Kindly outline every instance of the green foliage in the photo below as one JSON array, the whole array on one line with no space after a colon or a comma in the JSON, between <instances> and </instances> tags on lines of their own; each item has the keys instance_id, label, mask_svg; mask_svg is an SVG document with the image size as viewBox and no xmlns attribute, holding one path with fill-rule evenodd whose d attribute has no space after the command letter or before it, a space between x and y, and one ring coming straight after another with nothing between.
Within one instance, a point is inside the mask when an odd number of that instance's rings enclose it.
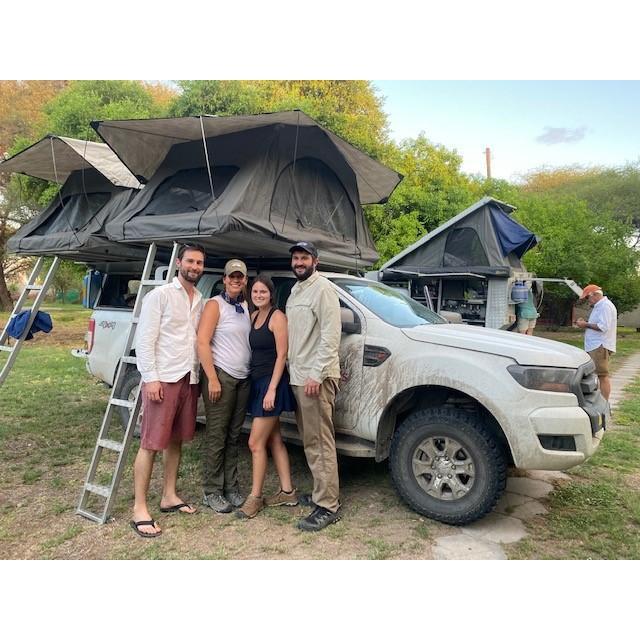
<instances>
[{"instance_id":1,"label":"green foliage","mask_svg":"<svg viewBox=\"0 0 640 640\"><path fill-rule=\"evenodd\" d=\"M392 167L403 175L404 179L396 189L385 207L386 214L394 218L415 214L419 222L427 231L431 231L467 207L476 199L470 179L460 171L462 159L456 152L448 149L442 145L433 144L422 134L415 139L404 140L388 159ZM374 235L375 240L380 239Z\"/></svg>"},{"instance_id":2,"label":"green foliage","mask_svg":"<svg viewBox=\"0 0 640 640\"><path fill-rule=\"evenodd\" d=\"M618 220L631 223L636 229L640 231L640 161L620 167L607 167L585 168L577 166L533 173L528 176L524 189L534 193L546 192L562 196L569 195L574 196L587 202L592 210L601 213L609 213Z\"/></svg>"},{"instance_id":3,"label":"green foliage","mask_svg":"<svg viewBox=\"0 0 640 640\"><path fill-rule=\"evenodd\" d=\"M297 80L279 81L264 80L258 81L199 81L176 81L182 92L174 101L170 109L170 114L176 116L199 115L203 114L224 115L252 114L287 110L300 109L323 125L361 149L376 156L384 152L387 144L387 117L382 108L382 98L376 94L372 84L366 81Z\"/></svg>"},{"instance_id":4,"label":"green foliage","mask_svg":"<svg viewBox=\"0 0 640 640\"><path fill-rule=\"evenodd\" d=\"M419 214L416 210L395 218L386 215L384 207L378 205L365 208L366 218L373 237L377 238L376 247L380 257L375 267L379 267L408 246L415 242L427 232L419 219Z\"/></svg>"},{"instance_id":5,"label":"green foliage","mask_svg":"<svg viewBox=\"0 0 640 640\"><path fill-rule=\"evenodd\" d=\"M514 217L541 238L539 245L525 255L523 260L528 269L543 277L568 277L583 285L592 282L600 284L621 313L634 307L640 300L640 280L637 275L640 254L628 245L628 238L634 233L631 224L621 222L610 214L593 211L586 201L569 196L525 194L516 199L517 209ZM575 296L566 288L559 288L550 295L559 301L563 299L575 301Z\"/></svg>"},{"instance_id":6,"label":"green foliage","mask_svg":"<svg viewBox=\"0 0 640 640\"><path fill-rule=\"evenodd\" d=\"M140 82L129 80L93 80L73 82L46 105L47 125L50 131L60 135L90 140L99 140L90 125L91 120L159 117L163 115L162 108L154 103L153 97Z\"/></svg>"}]
</instances>

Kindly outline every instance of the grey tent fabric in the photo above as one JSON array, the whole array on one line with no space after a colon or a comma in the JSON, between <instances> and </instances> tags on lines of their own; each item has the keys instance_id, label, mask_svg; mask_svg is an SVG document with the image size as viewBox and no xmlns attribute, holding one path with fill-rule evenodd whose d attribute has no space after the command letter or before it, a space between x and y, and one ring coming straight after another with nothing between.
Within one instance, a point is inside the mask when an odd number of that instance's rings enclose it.
<instances>
[{"instance_id":1,"label":"grey tent fabric","mask_svg":"<svg viewBox=\"0 0 640 640\"><path fill-rule=\"evenodd\" d=\"M378 257L361 208L356 174L339 147L331 141L326 130L316 125L301 127L282 122L264 124L260 116L242 117L244 123L259 122L261 126L227 127L226 121L238 118L202 118L211 128L214 123L223 134L206 138L206 154L198 117L148 121L146 129L132 128L120 139L124 124L109 128L109 123L98 123L97 130L114 149L137 173L155 170L144 189L122 213L107 224L106 231L110 239L131 243L153 241L166 244L176 239L200 242L211 255L230 255L262 261L288 258L288 248L299 240L313 241L318 248L323 266L344 269L360 268L373 264ZM161 156L160 161L140 157L140 164L136 164L139 148L152 149ZM191 127L198 124L196 140L181 142L179 136L195 135ZM390 170L365 156L369 163L381 167L387 175ZM293 112L296 117L308 118L299 112ZM164 143L152 144L157 138ZM147 121L128 121L137 124Z\"/></svg>"},{"instance_id":2,"label":"grey tent fabric","mask_svg":"<svg viewBox=\"0 0 640 640\"><path fill-rule=\"evenodd\" d=\"M424 274L468 272L507 277L513 268L522 269L520 246L514 245L514 249L505 255L501 240L495 227L495 215L497 211L502 216L508 216L516 209L512 206L489 197L485 197L425 236L380 267L384 279L394 279L394 270ZM511 228L519 227L524 238L527 234L533 238L528 246L535 246L535 236L516 222L510 219Z\"/></svg>"},{"instance_id":3,"label":"grey tent fabric","mask_svg":"<svg viewBox=\"0 0 640 640\"><path fill-rule=\"evenodd\" d=\"M101 138L114 150L125 165L142 181L150 180L174 145L193 140L202 140L202 128L206 139L254 129L281 127L297 129L301 142L309 130L319 132L326 142L335 148L355 174L361 204L384 203L401 180L401 175L376 161L318 123L302 111L291 111L239 116L206 116L158 119L134 120L96 121L90 123ZM214 155L212 164L216 164Z\"/></svg>"},{"instance_id":4,"label":"grey tent fabric","mask_svg":"<svg viewBox=\"0 0 640 640\"><path fill-rule=\"evenodd\" d=\"M132 188L140 188L140 183L122 163L109 147L105 144L57 136L49 134L33 145L0 163L0 171L21 173L53 182L64 183L73 172L84 169L95 169L116 186Z\"/></svg>"},{"instance_id":5,"label":"grey tent fabric","mask_svg":"<svg viewBox=\"0 0 640 640\"><path fill-rule=\"evenodd\" d=\"M136 259L145 259L146 247L131 247L109 240L103 230L107 219L124 209L138 192L138 188L120 186L113 183L109 175L122 182L141 186L121 163L119 169L113 164L120 162L111 150L101 143L90 143L92 151L86 157L80 154L84 149L84 141L47 136L39 142L8 160L0 164L0 170L22 173L44 179L51 179L54 174L60 180L64 177L64 184L47 208L34 219L20 228L7 242L8 251L19 255L40 256L59 256L67 259L90 263ZM96 161L97 167L89 162Z\"/></svg>"}]
</instances>

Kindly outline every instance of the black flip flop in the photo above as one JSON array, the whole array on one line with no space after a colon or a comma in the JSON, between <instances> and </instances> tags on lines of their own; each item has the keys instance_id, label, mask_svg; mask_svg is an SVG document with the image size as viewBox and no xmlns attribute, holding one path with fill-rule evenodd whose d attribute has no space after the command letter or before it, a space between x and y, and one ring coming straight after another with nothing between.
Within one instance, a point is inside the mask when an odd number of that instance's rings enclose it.
<instances>
[{"instance_id":1,"label":"black flip flop","mask_svg":"<svg viewBox=\"0 0 640 640\"><path fill-rule=\"evenodd\" d=\"M157 526L157 522L153 520L141 521L136 521L130 521L130 525L136 533L140 536L144 538L154 538L160 536L162 533L162 531L157 531L153 533L149 533L140 531L139 527L148 525L155 527Z\"/></svg>"},{"instance_id":2,"label":"black flip flop","mask_svg":"<svg viewBox=\"0 0 640 640\"><path fill-rule=\"evenodd\" d=\"M185 503L180 503L169 507L160 507L160 511L164 513L168 513L177 512L187 515L192 515L197 513L197 510L192 511L194 512L182 511L181 509L185 507L192 509L196 509L193 506Z\"/></svg>"}]
</instances>

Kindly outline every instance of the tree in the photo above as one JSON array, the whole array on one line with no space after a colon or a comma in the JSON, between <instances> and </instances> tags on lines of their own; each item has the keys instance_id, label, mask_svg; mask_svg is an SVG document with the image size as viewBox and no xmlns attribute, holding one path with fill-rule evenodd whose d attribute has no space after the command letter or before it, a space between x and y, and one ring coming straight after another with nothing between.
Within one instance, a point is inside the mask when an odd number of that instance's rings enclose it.
<instances>
[{"instance_id":1,"label":"tree","mask_svg":"<svg viewBox=\"0 0 640 640\"><path fill-rule=\"evenodd\" d=\"M523 188L525 192L554 194L572 196L585 201L593 211L610 214L615 218L623 222L629 222L633 225L636 247L640 242L640 161L620 167L596 167L586 168L579 166L574 166L551 170L541 170L528 174Z\"/></svg>"},{"instance_id":2,"label":"tree","mask_svg":"<svg viewBox=\"0 0 640 640\"><path fill-rule=\"evenodd\" d=\"M593 211L587 202L573 197L550 194L525 194L515 203L518 207L515 217L540 238L540 244L526 254L523 260L528 269L543 277L568 277L583 285L594 281L602 286L621 312L631 309L640 301L640 280L637 274L640 254L629 245L628 238L633 229L630 224L619 221L612 215ZM565 324L575 297L566 287L547 291L548 302L556 311L556 319L559 324Z\"/></svg>"},{"instance_id":3,"label":"tree","mask_svg":"<svg viewBox=\"0 0 640 640\"><path fill-rule=\"evenodd\" d=\"M387 117L382 108L382 98L377 95L372 84L368 81L299 80L277 81L266 80L254 81L229 81L207 80L203 81L176 81L182 92L175 100L170 109L171 116L183 116L207 114L220 115L252 114L285 110L300 109L323 125L364 151L375 156L379 155L388 143L388 128Z\"/></svg>"},{"instance_id":4,"label":"tree","mask_svg":"<svg viewBox=\"0 0 640 640\"><path fill-rule=\"evenodd\" d=\"M49 85L25 82L0 83L0 133L5 136L0 143L6 145L12 155L25 148L47 133L52 132L59 135L92 140L98 139L89 125L91 120L153 117L165 115L168 104L167 92L161 88L136 81L75 81ZM13 271L19 263L13 262L6 256L6 242L16 229L48 204L58 191L59 186L45 181L14 174L11 179L0 186L0 309L11 308L12 302L8 293L5 270Z\"/></svg>"},{"instance_id":5,"label":"tree","mask_svg":"<svg viewBox=\"0 0 640 640\"><path fill-rule=\"evenodd\" d=\"M418 138L405 140L397 147L387 145L383 155L386 164L405 176L388 201L384 206L365 206L365 214L382 263L414 242L427 232L434 229L469 206L478 196L478 190L470 179L460 171L462 159L457 153L441 145L432 143L421 133Z\"/></svg>"}]
</instances>

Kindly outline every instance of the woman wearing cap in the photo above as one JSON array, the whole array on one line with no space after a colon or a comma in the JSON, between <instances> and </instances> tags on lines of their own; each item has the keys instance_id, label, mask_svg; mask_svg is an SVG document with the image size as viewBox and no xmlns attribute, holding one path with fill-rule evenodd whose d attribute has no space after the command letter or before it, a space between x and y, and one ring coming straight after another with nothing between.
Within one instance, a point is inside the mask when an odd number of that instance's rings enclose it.
<instances>
[{"instance_id":1,"label":"woman wearing cap","mask_svg":"<svg viewBox=\"0 0 640 640\"><path fill-rule=\"evenodd\" d=\"M291 480L289 458L279 430L279 416L284 411L294 411L296 407L295 399L289 385L289 379L286 364L288 345L287 320L285 314L274 306L274 286L270 278L260 274L254 280L251 289L251 300L256 309L252 315L250 342L252 351L251 364L251 387L248 411L253 417L249 446L252 453L252 489L243 506L236 514L239 518L252 518L265 506L294 506L299 502ZM264 499L262 493L268 461L267 446L271 451L280 481L280 489L276 494Z\"/></svg>"},{"instance_id":2,"label":"woman wearing cap","mask_svg":"<svg viewBox=\"0 0 640 640\"><path fill-rule=\"evenodd\" d=\"M247 281L247 267L241 260L233 259L225 263L222 293L207 301L202 314L197 333L198 353L204 374L200 383L206 412L206 427L202 442L202 458L204 503L218 513L228 513L245 503L238 484L238 439L245 417L250 387L250 370L251 352L249 341L251 322L245 296Z\"/></svg>"}]
</instances>

